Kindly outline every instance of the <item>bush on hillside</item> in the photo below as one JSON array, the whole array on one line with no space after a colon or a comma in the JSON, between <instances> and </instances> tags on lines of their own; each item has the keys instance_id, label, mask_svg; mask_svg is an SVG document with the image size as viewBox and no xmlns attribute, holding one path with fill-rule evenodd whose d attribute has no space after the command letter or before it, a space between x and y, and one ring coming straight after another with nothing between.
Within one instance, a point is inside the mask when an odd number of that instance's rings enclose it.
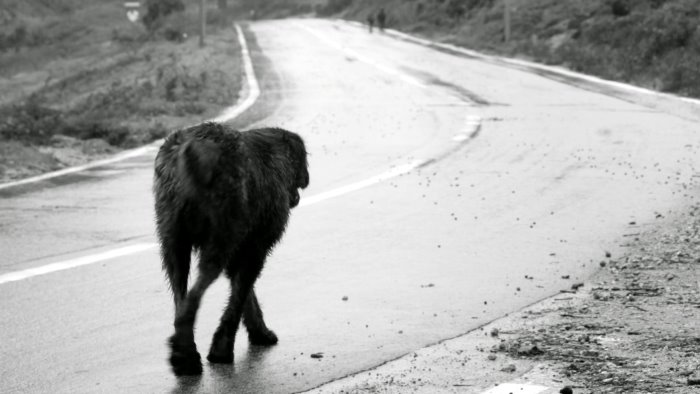
<instances>
[{"instance_id":1,"label":"bush on hillside","mask_svg":"<svg viewBox=\"0 0 700 394\"><path fill-rule=\"evenodd\" d=\"M152 32L159 28L164 18L172 14L182 12L185 10L185 6L182 0L147 0L146 5L146 12L143 17L142 21L147 29Z\"/></svg>"},{"instance_id":2,"label":"bush on hillside","mask_svg":"<svg viewBox=\"0 0 700 394\"><path fill-rule=\"evenodd\" d=\"M329 0L325 5L318 8L317 11L318 14L324 16L328 16L342 12L346 9L352 4L352 0Z\"/></svg>"}]
</instances>

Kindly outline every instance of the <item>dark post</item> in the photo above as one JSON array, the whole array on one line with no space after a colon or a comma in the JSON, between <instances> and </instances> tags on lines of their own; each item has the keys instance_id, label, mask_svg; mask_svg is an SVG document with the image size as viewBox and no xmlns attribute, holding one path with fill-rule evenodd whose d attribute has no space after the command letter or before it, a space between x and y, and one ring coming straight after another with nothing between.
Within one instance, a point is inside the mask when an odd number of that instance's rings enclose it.
<instances>
[{"instance_id":1,"label":"dark post","mask_svg":"<svg viewBox=\"0 0 700 394\"><path fill-rule=\"evenodd\" d=\"M206 0L200 0L199 17L200 15L200 34L199 45L200 47L204 47L205 43L206 25L206 17L205 6Z\"/></svg>"},{"instance_id":2,"label":"dark post","mask_svg":"<svg viewBox=\"0 0 700 394\"><path fill-rule=\"evenodd\" d=\"M506 43L510 41L511 31L511 7L510 0L503 0L504 4L504 40Z\"/></svg>"}]
</instances>

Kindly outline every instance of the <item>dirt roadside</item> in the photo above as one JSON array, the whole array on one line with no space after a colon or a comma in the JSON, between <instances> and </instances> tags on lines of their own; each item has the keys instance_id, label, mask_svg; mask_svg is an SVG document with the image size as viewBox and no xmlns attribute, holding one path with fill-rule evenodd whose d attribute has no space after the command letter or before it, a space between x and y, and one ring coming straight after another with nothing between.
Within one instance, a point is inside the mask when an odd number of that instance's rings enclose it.
<instances>
[{"instance_id":1,"label":"dirt roadside","mask_svg":"<svg viewBox=\"0 0 700 394\"><path fill-rule=\"evenodd\" d=\"M16 93L13 97L0 103L0 183L86 163L110 156L122 150L146 144L163 137L170 131L215 116L224 108L236 104L243 85L240 49L234 28L211 29L205 48L199 48L195 38L183 42L151 41L132 45L127 51L120 42L108 41L96 46L95 51L79 62L72 58L56 59L37 70L0 77L0 89ZM27 91L14 89L19 85L32 88ZM47 70L51 72L51 78L40 78ZM26 81L44 81L35 87Z\"/></svg>"},{"instance_id":2,"label":"dirt roadside","mask_svg":"<svg viewBox=\"0 0 700 394\"><path fill-rule=\"evenodd\" d=\"M525 312L522 316L527 322L517 329L498 334L499 343L489 350L493 354L541 363L563 382L568 380L577 393L679 393L700 392L700 310L700 206L696 205L669 220L658 216L659 224L641 233L635 223L630 225L628 252L622 257L600 259L601 271L576 292L577 284L554 299L554 303L547 308Z\"/></svg>"}]
</instances>

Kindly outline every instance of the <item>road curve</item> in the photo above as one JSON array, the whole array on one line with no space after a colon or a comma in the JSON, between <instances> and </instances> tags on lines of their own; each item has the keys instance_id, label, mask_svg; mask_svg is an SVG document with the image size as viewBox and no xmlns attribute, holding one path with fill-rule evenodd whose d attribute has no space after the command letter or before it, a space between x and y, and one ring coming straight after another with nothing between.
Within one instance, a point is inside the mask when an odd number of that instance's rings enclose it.
<instances>
[{"instance_id":1,"label":"road curve","mask_svg":"<svg viewBox=\"0 0 700 394\"><path fill-rule=\"evenodd\" d=\"M303 196L312 202L295 209L288 233L270 259L257 288L269 324L281 340L273 349L250 348L240 336L233 366L207 366L201 379L175 379L168 370L165 340L171 330L172 309L155 249L90 265L0 285L1 392L287 392L300 391L392 359L426 345L461 334L587 278L609 252L615 256L640 227L693 200L699 142L694 121L517 70L441 52L338 22L319 20L281 20L251 24L248 33L272 66L268 73L278 82L263 85L280 97L272 112L257 124L282 126L303 134L310 151L311 186ZM154 242L150 189L153 155L147 155L69 177L20 193L4 193L0 199L0 245L6 258L0 265L0 274L101 252L136 242ZM226 283L220 280L205 297L196 332L199 350L205 353L225 299ZM414 168L392 178L376 176L407 166ZM309 357L322 351L323 359Z\"/></svg>"}]
</instances>

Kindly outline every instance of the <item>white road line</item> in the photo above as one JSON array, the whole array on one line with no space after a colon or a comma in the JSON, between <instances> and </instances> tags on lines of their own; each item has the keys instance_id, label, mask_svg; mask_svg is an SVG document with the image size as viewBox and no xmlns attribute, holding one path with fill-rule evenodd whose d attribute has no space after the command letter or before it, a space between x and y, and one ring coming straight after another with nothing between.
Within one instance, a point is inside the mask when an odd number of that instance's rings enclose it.
<instances>
[{"instance_id":1,"label":"white road line","mask_svg":"<svg viewBox=\"0 0 700 394\"><path fill-rule=\"evenodd\" d=\"M537 394L541 393L550 389L549 387L527 384L504 383L497 386L491 389L481 393L482 394Z\"/></svg>"},{"instance_id":2,"label":"white road line","mask_svg":"<svg viewBox=\"0 0 700 394\"><path fill-rule=\"evenodd\" d=\"M236 29L243 59L245 73L248 89L248 95L244 101L231 107L224 111L217 117L209 120L215 122L226 122L238 116L253 105L261 94L248 48L246 40L239 25L235 23L235 29Z\"/></svg>"},{"instance_id":3,"label":"white road line","mask_svg":"<svg viewBox=\"0 0 700 394\"><path fill-rule=\"evenodd\" d=\"M91 168L103 166L146 154L157 150L159 145L162 143L162 139L151 144L131 150L123 152L111 158L92 162L84 165L68 168L16 181L0 184L0 190L3 189L41 181L64 175L80 172Z\"/></svg>"},{"instance_id":4,"label":"white road line","mask_svg":"<svg viewBox=\"0 0 700 394\"><path fill-rule=\"evenodd\" d=\"M347 185L308 197L304 197L298 206L306 206L318 203L335 197L353 192L409 172L423 164L425 160L416 160L407 164L398 166L376 176L354 183Z\"/></svg>"},{"instance_id":5,"label":"white road line","mask_svg":"<svg viewBox=\"0 0 700 394\"><path fill-rule=\"evenodd\" d=\"M65 261L53 263L47 265L0 275L0 284L21 280L37 276L68 269L100 262L137 253L155 248L157 245L153 243L139 243L115 249L92 255L85 256Z\"/></svg>"},{"instance_id":6,"label":"white road line","mask_svg":"<svg viewBox=\"0 0 700 394\"><path fill-rule=\"evenodd\" d=\"M131 158L144 155L156 151L163 142L162 139L145 146L123 152L111 158L96 161L83 165L71 167L16 181L0 184L0 190L12 187L38 182L65 175L84 171L93 168L107 165L122 161ZM244 64L244 68L248 89L248 95L244 100L237 103L225 110L218 117L208 120L216 122L224 122L232 119L236 117L253 105L260 95L259 85L255 75L252 63L245 38L239 25L237 23L235 27L240 45Z\"/></svg>"}]
</instances>

